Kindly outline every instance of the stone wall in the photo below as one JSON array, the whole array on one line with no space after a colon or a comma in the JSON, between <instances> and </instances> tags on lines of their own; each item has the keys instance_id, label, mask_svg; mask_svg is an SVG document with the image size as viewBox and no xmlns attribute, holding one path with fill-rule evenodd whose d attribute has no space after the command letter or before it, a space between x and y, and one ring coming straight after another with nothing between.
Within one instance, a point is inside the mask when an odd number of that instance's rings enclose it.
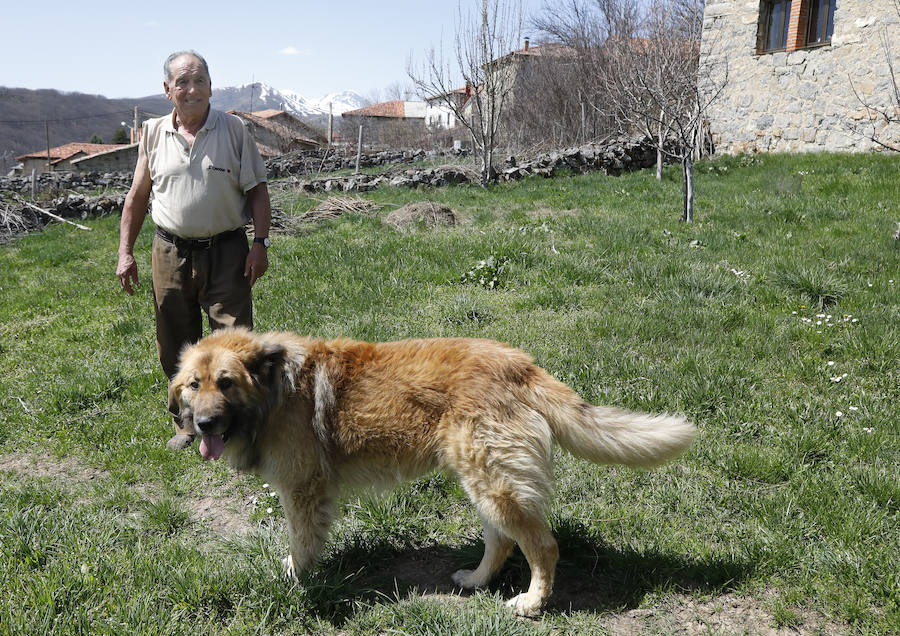
<instances>
[{"instance_id":1,"label":"stone wall","mask_svg":"<svg viewBox=\"0 0 900 636\"><path fill-rule=\"evenodd\" d=\"M873 133L886 142L900 148L900 125L870 117L853 90L865 100L880 107L892 107L890 74L883 42L887 41L893 52L896 72L900 81L900 21L893 0L836 0L833 37L829 45L763 54L756 53L760 0L708 0L705 11L701 63L710 68L723 60L727 62L728 82L723 93L708 111L707 117L716 151L727 153L755 152L839 151L850 152L867 151L881 148L870 140Z\"/></svg>"},{"instance_id":2,"label":"stone wall","mask_svg":"<svg viewBox=\"0 0 900 636\"><path fill-rule=\"evenodd\" d=\"M126 147L77 159L71 162L73 171L83 173L103 173L128 171L133 172L137 161L138 153L138 145L134 144Z\"/></svg>"},{"instance_id":3,"label":"stone wall","mask_svg":"<svg viewBox=\"0 0 900 636\"><path fill-rule=\"evenodd\" d=\"M590 144L542 154L527 160L520 160L510 156L496 171L495 178L499 181L514 181L530 176L552 177L561 173L585 173L599 171L612 175L655 166L656 152L650 140L639 137L624 137L599 144ZM356 192L372 190L382 185L415 188L422 186L441 187L453 184L479 184L480 172L472 166L448 165L434 168L415 168L388 172L377 175L361 174L341 177L329 176L302 179L298 178L292 184L306 192ZM309 174L302 171L296 174Z\"/></svg>"}]
</instances>

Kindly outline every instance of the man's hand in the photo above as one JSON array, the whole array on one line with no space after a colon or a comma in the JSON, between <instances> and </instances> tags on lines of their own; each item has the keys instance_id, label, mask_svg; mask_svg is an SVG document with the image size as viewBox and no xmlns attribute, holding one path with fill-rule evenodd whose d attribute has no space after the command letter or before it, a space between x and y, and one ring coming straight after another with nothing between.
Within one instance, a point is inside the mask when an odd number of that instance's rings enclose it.
<instances>
[{"instance_id":1,"label":"man's hand","mask_svg":"<svg viewBox=\"0 0 900 636\"><path fill-rule=\"evenodd\" d=\"M126 196L120 223L120 238L116 274L123 289L130 295L134 294L133 285L138 285L138 267L133 255L134 245L143 223L147 212L152 186L147 158L143 151L143 147L139 145L137 162L131 188Z\"/></svg>"},{"instance_id":2,"label":"man's hand","mask_svg":"<svg viewBox=\"0 0 900 636\"><path fill-rule=\"evenodd\" d=\"M268 261L267 250L262 244L254 242L246 259L245 270L244 274L249 280L251 288L257 280L263 276L268 267Z\"/></svg>"},{"instance_id":3,"label":"man's hand","mask_svg":"<svg viewBox=\"0 0 900 636\"><path fill-rule=\"evenodd\" d=\"M129 295L134 295L134 290L133 285L138 285L138 271L137 264L132 254L124 253L119 253L117 269L116 273L122 287Z\"/></svg>"}]
</instances>

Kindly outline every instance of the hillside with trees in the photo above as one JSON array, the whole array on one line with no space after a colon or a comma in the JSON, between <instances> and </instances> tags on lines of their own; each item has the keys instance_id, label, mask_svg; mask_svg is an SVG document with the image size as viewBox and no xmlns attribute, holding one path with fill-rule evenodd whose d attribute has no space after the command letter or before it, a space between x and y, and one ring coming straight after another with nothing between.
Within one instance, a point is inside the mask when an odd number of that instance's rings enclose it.
<instances>
[{"instance_id":1,"label":"hillside with trees","mask_svg":"<svg viewBox=\"0 0 900 636\"><path fill-rule=\"evenodd\" d=\"M0 173L5 173L14 163L14 157L47 147L48 143L52 147L71 142L89 142L94 137L111 144L117 132L128 134L128 130L121 122L132 125L134 107L138 106L144 117L165 113L171 109L163 95L132 99L109 99L102 96L77 93L65 93L49 89L34 90L15 88L0 87Z\"/></svg>"}]
</instances>

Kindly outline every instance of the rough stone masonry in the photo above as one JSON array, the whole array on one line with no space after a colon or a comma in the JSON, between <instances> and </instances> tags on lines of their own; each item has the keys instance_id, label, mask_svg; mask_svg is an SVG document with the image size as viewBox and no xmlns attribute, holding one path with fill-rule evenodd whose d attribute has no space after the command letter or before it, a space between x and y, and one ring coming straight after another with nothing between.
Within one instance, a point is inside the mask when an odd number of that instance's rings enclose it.
<instances>
[{"instance_id":1,"label":"rough stone masonry","mask_svg":"<svg viewBox=\"0 0 900 636\"><path fill-rule=\"evenodd\" d=\"M728 81L722 94L706 113L717 153L822 151L861 152L880 149L871 139L872 135L900 149L900 111L892 100L893 90L885 43L893 56L894 70L900 82L900 18L894 0L835 0L834 29L830 42L817 46L757 54L757 38L762 0L708 0L705 10L701 62L707 69L727 64ZM854 91L865 101L891 113L894 123L870 115ZM809 0L794 0L795 9L808 7Z\"/></svg>"}]
</instances>

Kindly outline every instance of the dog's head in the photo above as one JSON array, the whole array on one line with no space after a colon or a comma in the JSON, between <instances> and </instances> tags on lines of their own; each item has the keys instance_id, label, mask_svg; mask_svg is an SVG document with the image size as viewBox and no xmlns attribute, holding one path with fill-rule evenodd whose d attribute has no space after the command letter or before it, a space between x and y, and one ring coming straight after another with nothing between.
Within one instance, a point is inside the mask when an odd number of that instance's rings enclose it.
<instances>
[{"instance_id":1,"label":"dog's head","mask_svg":"<svg viewBox=\"0 0 900 636\"><path fill-rule=\"evenodd\" d=\"M182 352L179 370L169 387L169 410L179 418L183 427L201 437L200 451L204 458L210 460L218 459L225 450L226 445L243 448L253 445L260 425L276 405L284 385L283 370L286 353L285 348L244 329L226 329L215 332Z\"/></svg>"}]
</instances>

